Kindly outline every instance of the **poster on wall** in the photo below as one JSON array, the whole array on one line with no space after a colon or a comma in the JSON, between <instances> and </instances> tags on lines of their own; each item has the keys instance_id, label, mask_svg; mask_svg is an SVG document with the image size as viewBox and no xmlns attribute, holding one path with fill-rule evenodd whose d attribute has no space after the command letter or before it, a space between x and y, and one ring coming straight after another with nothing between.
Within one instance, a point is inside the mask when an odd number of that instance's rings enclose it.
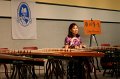
<instances>
[{"instance_id":1,"label":"poster on wall","mask_svg":"<svg viewBox=\"0 0 120 79\"><path fill-rule=\"evenodd\" d=\"M84 20L84 32L86 35L97 34L101 34L101 24L100 20Z\"/></svg>"},{"instance_id":2,"label":"poster on wall","mask_svg":"<svg viewBox=\"0 0 120 79\"><path fill-rule=\"evenodd\" d=\"M35 11L35 2L34 2L30 0L11 0L11 5L12 19L12 35L13 39L37 39L36 23L36 18L35 13L34 9Z\"/></svg>"}]
</instances>

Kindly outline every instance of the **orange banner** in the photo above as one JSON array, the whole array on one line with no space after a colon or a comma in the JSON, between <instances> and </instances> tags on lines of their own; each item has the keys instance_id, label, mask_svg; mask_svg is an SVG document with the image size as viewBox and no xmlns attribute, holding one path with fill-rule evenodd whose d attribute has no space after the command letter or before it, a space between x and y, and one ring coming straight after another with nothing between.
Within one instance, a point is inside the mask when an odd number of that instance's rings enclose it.
<instances>
[{"instance_id":1,"label":"orange banner","mask_svg":"<svg viewBox=\"0 0 120 79\"><path fill-rule=\"evenodd\" d=\"M91 34L101 34L101 24L100 20L84 20L84 30L85 34L88 34L86 35Z\"/></svg>"}]
</instances>

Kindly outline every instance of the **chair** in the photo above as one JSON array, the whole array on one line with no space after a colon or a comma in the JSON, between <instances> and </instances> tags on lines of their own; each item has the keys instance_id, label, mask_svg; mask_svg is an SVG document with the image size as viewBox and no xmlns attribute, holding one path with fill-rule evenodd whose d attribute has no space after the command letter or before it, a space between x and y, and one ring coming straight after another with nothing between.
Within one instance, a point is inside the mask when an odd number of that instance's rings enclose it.
<instances>
[{"instance_id":1,"label":"chair","mask_svg":"<svg viewBox=\"0 0 120 79\"><path fill-rule=\"evenodd\" d=\"M23 47L24 50L38 50L38 47L34 46L30 46L26 47ZM43 66L44 67L43 71L44 69L44 74L45 72L45 68L44 65L40 65L38 69L36 67L38 66L34 67L36 66L31 67L34 69L32 69L35 76L35 71L38 70L39 70L39 76L40 74L40 69L41 71L40 66ZM44 59L38 58L34 58L34 61L38 62L38 61L42 63L45 63Z\"/></svg>"},{"instance_id":2,"label":"chair","mask_svg":"<svg viewBox=\"0 0 120 79\"><path fill-rule=\"evenodd\" d=\"M101 46L110 46L110 44L108 43L102 43Z\"/></svg>"},{"instance_id":3,"label":"chair","mask_svg":"<svg viewBox=\"0 0 120 79\"><path fill-rule=\"evenodd\" d=\"M23 47L23 49L32 50L38 50L38 47L34 46L30 47Z\"/></svg>"}]
</instances>

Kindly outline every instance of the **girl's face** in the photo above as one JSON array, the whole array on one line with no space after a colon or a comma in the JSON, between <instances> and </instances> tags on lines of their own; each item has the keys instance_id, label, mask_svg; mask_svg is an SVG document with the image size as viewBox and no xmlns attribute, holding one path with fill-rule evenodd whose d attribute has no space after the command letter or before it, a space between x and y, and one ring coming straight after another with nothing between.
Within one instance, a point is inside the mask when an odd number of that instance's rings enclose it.
<instances>
[{"instance_id":1,"label":"girl's face","mask_svg":"<svg viewBox=\"0 0 120 79\"><path fill-rule=\"evenodd\" d=\"M70 30L73 34L74 35L78 34L78 26L74 25L76 26L72 26L74 27Z\"/></svg>"}]
</instances>

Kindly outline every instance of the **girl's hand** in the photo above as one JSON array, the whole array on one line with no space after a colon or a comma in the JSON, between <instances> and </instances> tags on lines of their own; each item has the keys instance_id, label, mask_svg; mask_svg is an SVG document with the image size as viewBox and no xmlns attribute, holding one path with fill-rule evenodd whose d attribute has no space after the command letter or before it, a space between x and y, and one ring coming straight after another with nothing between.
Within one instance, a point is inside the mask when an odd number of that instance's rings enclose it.
<instances>
[{"instance_id":1,"label":"girl's hand","mask_svg":"<svg viewBox=\"0 0 120 79\"><path fill-rule=\"evenodd\" d=\"M80 47L79 46L75 46L75 49L79 49Z\"/></svg>"},{"instance_id":2,"label":"girl's hand","mask_svg":"<svg viewBox=\"0 0 120 79\"><path fill-rule=\"evenodd\" d=\"M86 45L82 45L82 48L86 48Z\"/></svg>"},{"instance_id":3,"label":"girl's hand","mask_svg":"<svg viewBox=\"0 0 120 79\"><path fill-rule=\"evenodd\" d=\"M86 48L86 45L82 44L81 46L80 44L80 48Z\"/></svg>"}]
</instances>

